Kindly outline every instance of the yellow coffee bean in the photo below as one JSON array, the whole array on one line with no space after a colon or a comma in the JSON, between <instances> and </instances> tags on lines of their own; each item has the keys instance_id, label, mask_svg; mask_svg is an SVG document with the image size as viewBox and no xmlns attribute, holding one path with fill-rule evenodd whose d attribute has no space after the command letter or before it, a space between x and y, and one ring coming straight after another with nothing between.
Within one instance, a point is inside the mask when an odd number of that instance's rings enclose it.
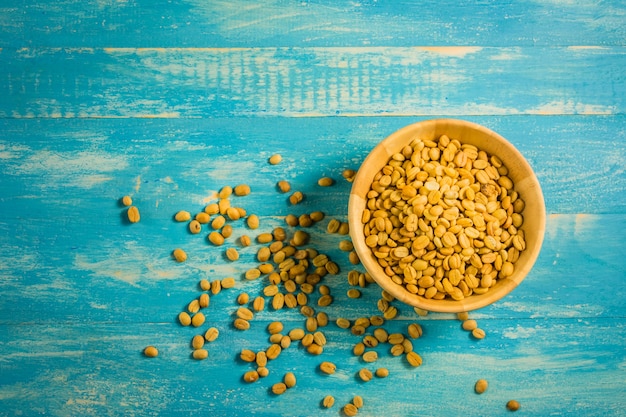
<instances>
[{"instance_id":1,"label":"yellow coffee bean","mask_svg":"<svg viewBox=\"0 0 626 417\"><path fill-rule=\"evenodd\" d=\"M415 367L419 367L422 363L422 359L420 355L413 351L406 353L407 362L408 361L411 366Z\"/></svg>"},{"instance_id":2,"label":"yellow coffee bean","mask_svg":"<svg viewBox=\"0 0 626 417\"><path fill-rule=\"evenodd\" d=\"M256 370L252 370L247 372L243 375L243 380L248 383L252 383L257 381L258 380L260 375L259 374Z\"/></svg>"},{"instance_id":3,"label":"yellow coffee bean","mask_svg":"<svg viewBox=\"0 0 626 417\"><path fill-rule=\"evenodd\" d=\"M236 284L235 278L231 277L226 277L220 281L221 285L221 287L226 289L233 288Z\"/></svg>"},{"instance_id":4,"label":"yellow coffee bean","mask_svg":"<svg viewBox=\"0 0 626 417\"><path fill-rule=\"evenodd\" d=\"M333 298L331 295L327 294L322 296L318 299L318 305L322 307L324 307L328 306L333 303Z\"/></svg>"},{"instance_id":5,"label":"yellow coffee bean","mask_svg":"<svg viewBox=\"0 0 626 417\"><path fill-rule=\"evenodd\" d=\"M397 308L393 306L389 306L383 313L383 317L388 320L390 320L396 317L398 310L397 312Z\"/></svg>"},{"instance_id":6,"label":"yellow coffee bean","mask_svg":"<svg viewBox=\"0 0 626 417\"><path fill-rule=\"evenodd\" d=\"M477 339L482 339L484 338L486 334L485 331L479 328L476 328L472 330L472 336Z\"/></svg>"},{"instance_id":7,"label":"yellow coffee bean","mask_svg":"<svg viewBox=\"0 0 626 417\"><path fill-rule=\"evenodd\" d=\"M250 194L251 190L249 185L245 184L240 184L235 187L233 191L236 196L245 196Z\"/></svg>"},{"instance_id":8,"label":"yellow coffee bean","mask_svg":"<svg viewBox=\"0 0 626 417\"><path fill-rule=\"evenodd\" d=\"M356 171L352 169L345 169L342 171L342 175L348 182L352 182L356 174Z\"/></svg>"},{"instance_id":9,"label":"yellow coffee bean","mask_svg":"<svg viewBox=\"0 0 626 417\"><path fill-rule=\"evenodd\" d=\"M210 204L209 204L205 207L204 212L210 215L218 214L219 212L219 205L216 203L212 203Z\"/></svg>"},{"instance_id":10,"label":"yellow coffee bean","mask_svg":"<svg viewBox=\"0 0 626 417\"><path fill-rule=\"evenodd\" d=\"M233 261L235 261L239 259L239 255L238 251L234 248L228 248L225 253L228 260Z\"/></svg>"},{"instance_id":11,"label":"yellow coffee bean","mask_svg":"<svg viewBox=\"0 0 626 417\"><path fill-rule=\"evenodd\" d=\"M190 315L186 312L182 312L178 315L178 319L181 325L184 326L188 326L191 324L192 320Z\"/></svg>"},{"instance_id":12,"label":"yellow coffee bean","mask_svg":"<svg viewBox=\"0 0 626 417\"><path fill-rule=\"evenodd\" d=\"M279 346L280 345L282 349L287 349L291 344L291 338L288 336L282 336L279 342Z\"/></svg>"},{"instance_id":13,"label":"yellow coffee bean","mask_svg":"<svg viewBox=\"0 0 626 417\"><path fill-rule=\"evenodd\" d=\"M250 328L250 324L249 321L241 318L238 318L234 320L233 324L236 329L241 330L247 330Z\"/></svg>"},{"instance_id":14,"label":"yellow coffee bean","mask_svg":"<svg viewBox=\"0 0 626 417\"><path fill-rule=\"evenodd\" d=\"M274 321L276 322L272 322L268 325L267 329L270 334L276 334L280 333L283 329L284 328L282 323L278 321Z\"/></svg>"},{"instance_id":15,"label":"yellow coffee bean","mask_svg":"<svg viewBox=\"0 0 626 417\"><path fill-rule=\"evenodd\" d=\"M349 320L344 318L338 318L336 321L337 326L343 329L347 329L350 328L351 324Z\"/></svg>"},{"instance_id":16,"label":"yellow coffee bean","mask_svg":"<svg viewBox=\"0 0 626 417\"><path fill-rule=\"evenodd\" d=\"M256 362L257 366L262 367L266 367L268 361L267 358L266 353L263 351L258 351L256 355Z\"/></svg>"},{"instance_id":17,"label":"yellow coffee bean","mask_svg":"<svg viewBox=\"0 0 626 417\"><path fill-rule=\"evenodd\" d=\"M423 332L422 328L419 324L415 323L413 323L408 326L408 333L411 338L416 339L422 336Z\"/></svg>"},{"instance_id":18,"label":"yellow coffee bean","mask_svg":"<svg viewBox=\"0 0 626 417\"><path fill-rule=\"evenodd\" d=\"M209 306L210 302L210 298L208 294L206 293L202 293L204 294L201 294L198 300L198 303L200 308L205 308Z\"/></svg>"},{"instance_id":19,"label":"yellow coffee bean","mask_svg":"<svg viewBox=\"0 0 626 417\"><path fill-rule=\"evenodd\" d=\"M362 408L364 404L364 401L362 397L358 395L357 395L353 397L352 402L353 405L358 408Z\"/></svg>"},{"instance_id":20,"label":"yellow coffee bean","mask_svg":"<svg viewBox=\"0 0 626 417\"><path fill-rule=\"evenodd\" d=\"M198 223L202 224L206 224L209 223L210 219L210 215L205 212L201 212L196 214L195 219Z\"/></svg>"},{"instance_id":21,"label":"yellow coffee bean","mask_svg":"<svg viewBox=\"0 0 626 417\"><path fill-rule=\"evenodd\" d=\"M365 350L365 344L362 342L358 342L353 346L352 353L356 356L361 356L364 354Z\"/></svg>"},{"instance_id":22,"label":"yellow coffee bean","mask_svg":"<svg viewBox=\"0 0 626 417\"><path fill-rule=\"evenodd\" d=\"M327 342L326 336L325 336L323 332L319 331L318 331L313 334L313 339L316 344L320 346L325 346Z\"/></svg>"},{"instance_id":23,"label":"yellow coffee bean","mask_svg":"<svg viewBox=\"0 0 626 417\"><path fill-rule=\"evenodd\" d=\"M121 200L123 205L127 207L132 205L132 199L130 196L126 195L127 196L123 196Z\"/></svg>"},{"instance_id":24,"label":"yellow coffee bean","mask_svg":"<svg viewBox=\"0 0 626 417\"><path fill-rule=\"evenodd\" d=\"M219 232L213 231L208 236L208 240L213 244L217 246L219 246L223 244L225 240L224 237Z\"/></svg>"},{"instance_id":25,"label":"yellow coffee bean","mask_svg":"<svg viewBox=\"0 0 626 417\"><path fill-rule=\"evenodd\" d=\"M222 287L221 282L220 280L213 280L215 281L211 282L211 292L213 295L217 295L220 291L221 292Z\"/></svg>"},{"instance_id":26,"label":"yellow coffee bean","mask_svg":"<svg viewBox=\"0 0 626 417\"><path fill-rule=\"evenodd\" d=\"M176 248L172 253L173 258L178 262L181 263L186 261L187 259L187 255L185 251L179 248Z\"/></svg>"},{"instance_id":27,"label":"yellow coffee bean","mask_svg":"<svg viewBox=\"0 0 626 417\"><path fill-rule=\"evenodd\" d=\"M328 325L329 319L327 313L323 312L319 312L316 316L316 319L318 323L318 327L324 327ZM301 293L298 295L303 294L303 295L305 294Z\"/></svg>"},{"instance_id":28,"label":"yellow coffee bean","mask_svg":"<svg viewBox=\"0 0 626 417\"><path fill-rule=\"evenodd\" d=\"M282 156L279 154L274 154L269 158L269 162L271 165L275 165L279 164L282 160Z\"/></svg>"},{"instance_id":29,"label":"yellow coffee bean","mask_svg":"<svg viewBox=\"0 0 626 417\"><path fill-rule=\"evenodd\" d=\"M296 205L303 201L304 197L304 194L300 191L296 191L289 197L289 201L292 205Z\"/></svg>"},{"instance_id":30,"label":"yellow coffee bean","mask_svg":"<svg viewBox=\"0 0 626 417\"><path fill-rule=\"evenodd\" d=\"M232 187L228 186L223 186L218 193L218 197L221 199L224 199L229 198L233 191Z\"/></svg>"},{"instance_id":31,"label":"yellow coffee bean","mask_svg":"<svg viewBox=\"0 0 626 417\"><path fill-rule=\"evenodd\" d=\"M387 368L379 368L375 371L375 375L380 378L386 378L389 374L389 372Z\"/></svg>"},{"instance_id":32,"label":"yellow coffee bean","mask_svg":"<svg viewBox=\"0 0 626 417\"><path fill-rule=\"evenodd\" d=\"M322 404L324 408L331 408L334 404L335 400L333 396L331 395L326 395L322 401Z\"/></svg>"},{"instance_id":33,"label":"yellow coffee bean","mask_svg":"<svg viewBox=\"0 0 626 417\"><path fill-rule=\"evenodd\" d=\"M220 229L225 225L226 219L224 216L221 215L217 215L211 222L211 228L215 230L219 230Z\"/></svg>"},{"instance_id":34,"label":"yellow coffee bean","mask_svg":"<svg viewBox=\"0 0 626 417\"><path fill-rule=\"evenodd\" d=\"M208 351L205 349L196 349L198 350L194 350L192 354L193 358L197 360L203 360L207 358L208 356Z\"/></svg>"},{"instance_id":35,"label":"yellow coffee bean","mask_svg":"<svg viewBox=\"0 0 626 417\"><path fill-rule=\"evenodd\" d=\"M318 180L318 185L324 187L332 186L335 182L332 178L328 177L323 177Z\"/></svg>"},{"instance_id":36,"label":"yellow coffee bean","mask_svg":"<svg viewBox=\"0 0 626 417\"><path fill-rule=\"evenodd\" d=\"M260 311L264 310L265 303L265 299L263 297L259 296L253 300L253 307L254 311Z\"/></svg>"},{"instance_id":37,"label":"yellow coffee bean","mask_svg":"<svg viewBox=\"0 0 626 417\"><path fill-rule=\"evenodd\" d=\"M240 216L240 212L237 208L233 207L230 207L226 209L226 214L229 219L234 221L239 220Z\"/></svg>"},{"instance_id":38,"label":"yellow coffee bean","mask_svg":"<svg viewBox=\"0 0 626 417\"><path fill-rule=\"evenodd\" d=\"M291 186L289 182L284 180L282 180L277 183L277 188L283 193L289 192L291 190Z\"/></svg>"},{"instance_id":39,"label":"yellow coffee bean","mask_svg":"<svg viewBox=\"0 0 626 417\"><path fill-rule=\"evenodd\" d=\"M387 342L389 337L388 333L385 329L381 328L378 328L374 330L374 337L381 343L385 343Z\"/></svg>"},{"instance_id":40,"label":"yellow coffee bean","mask_svg":"<svg viewBox=\"0 0 626 417\"><path fill-rule=\"evenodd\" d=\"M158 351L156 347L152 346L147 346L144 350L143 352L146 357L154 357L158 356Z\"/></svg>"},{"instance_id":41,"label":"yellow coffee bean","mask_svg":"<svg viewBox=\"0 0 626 417\"><path fill-rule=\"evenodd\" d=\"M274 343L268 347L266 351L266 355L269 360L273 360L277 358L280 354L282 352L282 348L280 344L278 344Z\"/></svg>"},{"instance_id":42,"label":"yellow coffee bean","mask_svg":"<svg viewBox=\"0 0 626 417\"><path fill-rule=\"evenodd\" d=\"M136 223L140 221L140 214L138 208L135 206L130 206L127 211L127 215L128 219L131 223Z\"/></svg>"},{"instance_id":43,"label":"yellow coffee bean","mask_svg":"<svg viewBox=\"0 0 626 417\"><path fill-rule=\"evenodd\" d=\"M357 289L352 288L347 291L347 294L348 298L356 299L361 297L361 292Z\"/></svg>"},{"instance_id":44,"label":"yellow coffee bean","mask_svg":"<svg viewBox=\"0 0 626 417\"><path fill-rule=\"evenodd\" d=\"M200 335L196 335L192 338L191 345L193 349L201 349L204 345L205 340L204 336Z\"/></svg>"},{"instance_id":45,"label":"yellow coffee bean","mask_svg":"<svg viewBox=\"0 0 626 417\"><path fill-rule=\"evenodd\" d=\"M250 245L251 244L251 240L249 236L245 235L243 235L239 237L239 244L240 242L241 246L246 247Z\"/></svg>"},{"instance_id":46,"label":"yellow coffee bean","mask_svg":"<svg viewBox=\"0 0 626 417\"><path fill-rule=\"evenodd\" d=\"M361 380L365 382L369 382L373 377L373 375L371 371L366 368L362 368L359 372L358 374Z\"/></svg>"},{"instance_id":47,"label":"yellow coffee bean","mask_svg":"<svg viewBox=\"0 0 626 417\"><path fill-rule=\"evenodd\" d=\"M270 263L263 263L258 266L258 269L261 274L264 275L272 273L274 270L274 266Z\"/></svg>"},{"instance_id":48,"label":"yellow coffee bean","mask_svg":"<svg viewBox=\"0 0 626 417\"><path fill-rule=\"evenodd\" d=\"M239 307L236 312L237 317L241 318L241 319L249 321L253 319L254 315L254 313L249 309L245 307Z\"/></svg>"},{"instance_id":49,"label":"yellow coffee bean","mask_svg":"<svg viewBox=\"0 0 626 417\"><path fill-rule=\"evenodd\" d=\"M346 404L343 408L343 412L346 416L351 417L356 416L358 413L358 409L354 404L348 403L350 404Z\"/></svg>"},{"instance_id":50,"label":"yellow coffee bean","mask_svg":"<svg viewBox=\"0 0 626 417\"><path fill-rule=\"evenodd\" d=\"M290 330L288 336L289 334L289 337L292 341L301 340L304 338L305 334L304 329L296 328Z\"/></svg>"},{"instance_id":51,"label":"yellow coffee bean","mask_svg":"<svg viewBox=\"0 0 626 417\"><path fill-rule=\"evenodd\" d=\"M487 389L488 388L488 384L487 380L483 379L478 379L480 380L476 381L475 386L474 388L476 393L480 394L484 393Z\"/></svg>"},{"instance_id":52,"label":"yellow coffee bean","mask_svg":"<svg viewBox=\"0 0 626 417\"><path fill-rule=\"evenodd\" d=\"M202 227L200 222L197 220L192 220L189 224L188 226L190 233L194 234L198 234L200 232Z\"/></svg>"},{"instance_id":53,"label":"yellow coffee bean","mask_svg":"<svg viewBox=\"0 0 626 417\"><path fill-rule=\"evenodd\" d=\"M286 387L287 388L291 388L295 386L297 381L295 375L291 372L287 372L284 376L283 381Z\"/></svg>"},{"instance_id":54,"label":"yellow coffee bean","mask_svg":"<svg viewBox=\"0 0 626 417\"><path fill-rule=\"evenodd\" d=\"M207 342L212 342L216 340L219 336L219 331L217 328L213 327L212 327L208 329L205 334L204 337Z\"/></svg>"},{"instance_id":55,"label":"yellow coffee bean","mask_svg":"<svg viewBox=\"0 0 626 417\"><path fill-rule=\"evenodd\" d=\"M243 349L240 353L240 357L243 361L248 362L255 362L256 360L256 353L251 350L247 349Z\"/></svg>"},{"instance_id":56,"label":"yellow coffee bean","mask_svg":"<svg viewBox=\"0 0 626 417\"><path fill-rule=\"evenodd\" d=\"M378 359L378 353L375 351L368 351L362 354L362 360L367 363L371 363L377 361Z\"/></svg>"},{"instance_id":57,"label":"yellow coffee bean","mask_svg":"<svg viewBox=\"0 0 626 417\"><path fill-rule=\"evenodd\" d=\"M191 319L191 325L195 327L198 327L205 323L205 317L203 313L197 312L199 313L194 314L192 318Z\"/></svg>"},{"instance_id":58,"label":"yellow coffee bean","mask_svg":"<svg viewBox=\"0 0 626 417\"><path fill-rule=\"evenodd\" d=\"M244 277L248 280L253 280L257 279L261 276L261 272L260 270L256 268L252 268L245 272Z\"/></svg>"},{"instance_id":59,"label":"yellow coffee bean","mask_svg":"<svg viewBox=\"0 0 626 417\"><path fill-rule=\"evenodd\" d=\"M319 366L320 371L326 374L331 375L329 374L334 374L336 370L336 366L334 363L327 361L323 361Z\"/></svg>"},{"instance_id":60,"label":"yellow coffee bean","mask_svg":"<svg viewBox=\"0 0 626 417\"><path fill-rule=\"evenodd\" d=\"M476 320L470 319L463 321L462 326L463 329L467 331L472 331L478 327L477 324Z\"/></svg>"},{"instance_id":61,"label":"yellow coffee bean","mask_svg":"<svg viewBox=\"0 0 626 417\"><path fill-rule=\"evenodd\" d=\"M313 317L307 317L305 322L305 326L308 332L315 332L317 329L317 320Z\"/></svg>"},{"instance_id":62,"label":"yellow coffee bean","mask_svg":"<svg viewBox=\"0 0 626 417\"><path fill-rule=\"evenodd\" d=\"M175 214L174 219L179 222L183 222L188 221L191 219L191 214L187 211L182 210L180 211L179 211Z\"/></svg>"},{"instance_id":63,"label":"yellow coffee bean","mask_svg":"<svg viewBox=\"0 0 626 417\"><path fill-rule=\"evenodd\" d=\"M277 383L275 383L272 387L272 392L276 395L280 395L284 393L286 391L287 387L285 383L281 382Z\"/></svg>"},{"instance_id":64,"label":"yellow coffee bean","mask_svg":"<svg viewBox=\"0 0 626 417\"><path fill-rule=\"evenodd\" d=\"M394 356L399 356L405 353L404 345L402 344L396 344L394 345L393 345L390 351L391 355Z\"/></svg>"},{"instance_id":65,"label":"yellow coffee bean","mask_svg":"<svg viewBox=\"0 0 626 417\"><path fill-rule=\"evenodd\" d=\"M258 215L252 214L247 218L246 222L249 228L254 230L258 228L260 223Z\"/></svg>"},{"instance_id":66,"label":"yellow coffee bean","mask_svg":"<svg viewBox=\"0 0 626 417\"><path fill-rule=\"evenodd\" d=\"M200 309L200 304L199 299L194 299L189 303L187 307L187 311L192 314L193 314L197 313Z\"/></svg>"},{"instance_id":67,"label":"yellow coffee bean","mask_svg":"<svg viewBox=\"0 0 626 417\"><path fill-rule=\"evenodd\" d=\"M262 233L257 236L257 242L263 244L272 242L274 238L272 233Z\"/></svg>"},{"instance_id":68,"label":"yellow coffee bean","mask_svg":"<svg viewBox=\"0 0 626 417\"><path fill-rule=\"evenodd\" d=\"M318 222L322 221L325 217L325 213L321 211L313 211L315 212L311 212L309 216L314 222Z\"/></svg>"},{"instance_id":69,"label":"yellow coffee bean","mask_svg":"<svg viewBox=\"0 0 626 417\"><path fill-rule=\"evenodd\" d=\"M506 405L506 408L511 411L515 411L519 410L520 406L520 404L518 401L514 400L509 400Z\"/></svg>"}]
</instances>

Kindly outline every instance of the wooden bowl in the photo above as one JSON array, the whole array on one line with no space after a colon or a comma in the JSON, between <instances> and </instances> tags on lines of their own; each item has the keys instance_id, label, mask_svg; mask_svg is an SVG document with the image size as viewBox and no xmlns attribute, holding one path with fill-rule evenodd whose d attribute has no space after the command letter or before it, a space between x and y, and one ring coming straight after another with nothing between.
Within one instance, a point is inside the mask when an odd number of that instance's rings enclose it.
<instances>
[{"instance_id":1,"label":"wooden bowl","mask_svg":"<svg viewBox=\"0 0 626 417\"><path fill-rule=\"evenodd\" d=\"M518 150L500 135L480 125L466 121L451 119L435 119L409 125L392 134L377 145L366 158L355 176L349 200L348 218L351 237L356 251L364 267L376 282L385 290L399 300L409 305L429 311L454 313L475 310L495 302L511 292L529 273L539 254L544 237L546 216L544 200L540 185L531 167ZM369 191L374 177L387 163L392 155L398 152L414 138L425 140L437 139L443 134L464 144L471 144L491 155L499 157L509 171L508 175L514 183L514 188L526 204L522 213L524 221L520 228L525 233L526 247L515 264L515 272L507 278L500 278L485 294L473 294L461 300L453 300L448 297L442 300L430 299L407 291L404 285L395 284L385 272L373 254L371 249L366 245L362 217L367 201L366 197Z\"/></svg>"}]
</instances>

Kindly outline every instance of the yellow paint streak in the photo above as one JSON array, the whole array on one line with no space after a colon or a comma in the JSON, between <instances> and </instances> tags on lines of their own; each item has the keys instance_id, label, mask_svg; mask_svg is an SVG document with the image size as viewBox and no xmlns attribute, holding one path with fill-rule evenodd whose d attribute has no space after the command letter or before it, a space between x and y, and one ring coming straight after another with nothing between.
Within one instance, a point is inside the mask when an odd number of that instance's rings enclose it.
<instances>
[{"instance_id":1,"label":"yellow paint streak","mask_svg":"<svg viewBox=\"0 0 626 417\"><path fill-rule=\"evenodd\" d=\"M607 48L605 47L593 45L582 45L578 46L570 46L566 49L573 50L606 50Z\"/></svg>"},{"instance_id":2,"label":"yellow paint streak","mask_svg":"<svg viewBox=\"0 0 626 417\"><path fill-rule=\"evenodd\" d=\"M141 176L137 176L135 179L135 184L134 188L135 192L139 192L141 185Z\"/></svg>"},{"instance_id":3,"label":"yellow paint streak","mask_svg":"<svg viewBox=\"0 0 626 417\"><path fill-rule=\"evenodd\" d=\"M216 191L211 191L209 195L202 200L202 203L209 203L213 201L218 199L218 192Z\"/></svg>"},{"instance_id":4,"label":"yellow paint streak","mask_svg":"<svg viewBox=\"0 0 626 417\"><path fill-rule=\"evenodd\" d=\"M136 115L133 117L140 118L150 119L165 118L180 118L181 116L179 112L163 112L165 113L154 114Z\"/></svg>"},{"instance_id":5,"label":"yellow paint streak","mask_svg":"<svg viewBox=\"0 0 626 417\"><path fill-rule=\"evenodd\" d=\"M480 47L471 47L453 46L448 47L420 47L417 49L421 50L441 55L457 57L462 58L469 54L477 53L483 49Z\"/></svg>"},{"instance_id":6,"label":"yellow paint streak","mask_svg":"<svg viewBox=\"0 0 626 417\"><path fill-rule=\"evenodd\" d=\"M123 47L119 48L107 47L102 50L108 54L114 55L115 54L137 54L160 53L166 53L186 51L193 52L227 53L233 51L249 51L263 49L268 49L266 48L214 48L216 47L200 48L195 47L187 48L176 47L170 48L159 47L137 48L125 48ZM269 49L275 49L274 47Z\"/></svg>"}]
</instances>

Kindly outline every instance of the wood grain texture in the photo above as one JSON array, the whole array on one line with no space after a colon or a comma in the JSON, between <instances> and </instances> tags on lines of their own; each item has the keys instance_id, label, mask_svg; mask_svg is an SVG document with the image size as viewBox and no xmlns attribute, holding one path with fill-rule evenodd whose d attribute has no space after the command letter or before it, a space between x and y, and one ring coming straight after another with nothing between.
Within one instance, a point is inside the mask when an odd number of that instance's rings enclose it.
<instances>
[{"instance_id":1,"label":"wood grain texture","mask_svg":"<svg viewBox=\"0 0 626 417\"><path fill-rule=\"evenodd\" d=\"M230 416L337 416L357 393L366 401L358 416L510 416L504 405L511 398L521 402L520 416L622 416L626 407L625 267L626 189L626 7L619 1L440 2L428 1L199 1L166 2L86 0L0 2L0 416L201 415ZM421 368L411 368L404 357L392 357L388 345L378 345L379 361L367 365L350 352L361 338L333 323L338 316L353 319L379 314L380 288L370 283L357 300L348 298L347 272L362 269L337 247L346 237L324 231L331 218L345 221L350 184L340 176L344 168L356 169L378 141L405 125L433 117L457 117L485 125L511 141L528 160L541 182L548 214L545 240L538 262L524 282L502 301L470 314L487 333L485 340L474 340L451 314L421 315L394 300L399 315L383 325L390 332L405 332L409 323L420 322L425 333L412 346L424 358ZM331 323L323 329L328 340L322 356L312 356L296 342L269 364L270 375L250 385L241 378L252 366L237 359L241 348L260 350L268 347L267 323L279 319L289 329L305 327L304 317L297 309L265 310L256 314L247 332L233 328L238 293L259 294L268 278L246 281L243 272L256 264L257 244L242 249L235 238L284 226L284 215L323 210L327 218L309 230L312 244L339 264L341 273L324 277L336 302L325 308L317 306L318 291L310 295L312 306L328 313ZM232 238L219 249L206 242L207 227L196 236L171 218L177 210L201 211L223 185L250 184L253 193L232 200L260 218L262 227L255 231L236 221ZM237 285L212 296L205 324L198 328L180 327L176 315L201 294L199 279L216 280L233 276ZM212 325L220 329L220 338L208 345L208 360L191 360L190 339ZM300 205L291 206L275 184L284 178L307 196ZM128 224L119 198L130 194L143 215L139 224ZM269 388L289 371L296 373L298 384L281 396L272 395ZM363 383L356 376L361 368L389 367L390 377ZM323 359L337 363L338 373L326 377L315 369ZM173 261L171 250L182 246L190 257L183 265ZM472 388L478 378L489 380L489 390L479 397ZM228 246L240 249L240 261L228 262L223 253ZM328 393L336 396L336 406L326 411L319 403ZM158 358L144 358L141 352L149 344L160 348ZM334 187L321 188L315 182L324 175L336 179ZM274 167L266 162L273 153L282 153L284 162Z\"/></svg>"},{"instance_id":2,"label":"wood grain texture","mask_svg":"<svg viewBox=\"0 0 626 417\"><path fill-rule=\"evenodd\" d=\"M521 413L533 415L577 415L590 416L621 415L624 406L623 365L624 323L596 319L574 320L480 320L489 335L479 342L471 340L455 320L439 320L423 323L424 335L413 343L424 359L424 364L416 369L410 368L402 357L390 357L387 346L376 347L382 358L375 364L365 364L350 354L351 345L360 339L333 326L326 331L329 342L323 357L310 357L303 349L292 346L270 363L271 375L253 384L246 384L239 378L252 367L238 359L239 347L260 349L265 347L263 326L268 322L254 322L251 330L245 333L227 332L210 346L210 358L201 362L191 360L188 341L194 333L173 328L168 324L85 324L46 326L11 326L6 331L8 342L0 345L3 373L0 377L3 414L10 415L29 409L29 414L80 415L124 414L129 415L247 415L270 416L340 415L339 409L356 395L362 395L366 403L359 415L438 416L444 414L509 415L504 403L514 397L522 404ZM298 376L297 386L279 397L268 394L268 389L289 370ZM364 367L374 370L380 366L389 368L390 377L363 383L357 379L356 373ZM332 360L339 367L333 376L321 376L315 369L322 360ZM152 359L141 358L140 350L156 341L160 349L159 357ZM477 378L486 378L490 383L488 391L479 397L472 389ZM335 395L336 405L328 410L321 408L320 401L327 394ZM389 330L402 331L411 321L395 320Z\"/></svg>"},{"instance_id":3,"label":"wood grain texture","mask_svg":"<svg viewBox=\"0 0 626 417\"><path fill-rule=\"evenodd\" d=\"M426 1L404 0L391 3L371 0L355 2L322 0L292 2L283 0L259 0L252 4L245 2L188 0L183 2L150 2L145 0L125 1L90 0L86 1L66 0L51 3L41 0L21 0L17 2L4 1L0 6L0 47L48 46L73 47L95 46L116 47L217 47L282 46L369 46L460 45L485 46L624 45L626 34L624 27L625 5L618 1L534 1L521 3L512 1Z\"/></svg>"},{"instance_id":4,"label":"wood grain texture","mask_svg":"<svg viewBox=\"0 0 626 417\"><path fill-rule=\"evenodd\" d=\"M112 199L120 198L119 192L130 193L141 189L149 195L150 205L165 209L168 216L180 205L199 204L227 181L245 181L254 186L254 193L274 196L276 180L283 179L293 181L293 187L312 186L321 176L330 175L338 178L344 168L357 169L366 155L380 140L404 126L426 117L300 118L225 118L207 119L103 119L1 120L2 171L7 180L0 183L3 198L0 202L10 219L20 214L37 202L32 214L40 217L47 201L54 201L63 208L79 203L97 211L101 204L91 199L81 200L81 191ZM482 124L504 136L526 157L541 182L548 214L596 214L625 213L623 194L626 187L626 173L623 162L626 158L626 132L623 115L607 116L466 116L467 120ZM344 215L348 189L346 185L336 191L313 187L310 191L317 202L328 199L328 215ZM289 206L261 204L257 209L262 215L287 215ZM278 172L264 162L275 152L283 154L286 160ZM169 201L168 196L175 192L177 201ZM333 158L326 158L330 148ZM305 208L314 206L305 201Z\"/></svg>"},{"instance_id":5,"label":"wood grain texture","mask_svg":"<svg viewBox=\"0 0 626 417\"><path fill-rule=\"evenodd\" d=\"M451 115L581 114L586 115L621 114L625 111L626 81L622 70L626 62L626 50L622 47L590 48L553 47L537 48L503 47L493 48L452 46L447 47L287 48L199 49L161 48L43 48L3 49L0 55L0 76L6 80L1 90L0 115L6 117L216 117L245 115L300 116Z\"/></svg>"}]
</instances>

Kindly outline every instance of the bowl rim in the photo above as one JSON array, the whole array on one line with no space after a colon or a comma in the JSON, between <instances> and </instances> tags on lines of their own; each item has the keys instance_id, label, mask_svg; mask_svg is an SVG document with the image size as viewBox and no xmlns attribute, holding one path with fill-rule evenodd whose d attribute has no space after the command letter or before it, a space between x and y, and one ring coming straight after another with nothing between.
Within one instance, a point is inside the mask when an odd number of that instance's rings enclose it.
<instances>
[{"instance_id":1,"label":"bowl rim","mask_svg":"<svg viewBox=\"0 0 626 417\"><path fill-rule=\"evenodd\" d=\"M383 289L400 301L427 311L454 313L476 310L491 304L506 296L524 280L536 262L544 240L546 216L545 203L540 184L530 164L514 145L495 131L476 123L460 119L448 118L440 118L420 121L400 128L379 142L367 155L354 178L348 202L348 219L351 238L356 252L363 266L378 284ZM536 235L533 245L526 248L522 254L526 259L521 269L517 269L511 277L499 278L497 284L484 294L470 296L461 300L433 300L410 293L404 287L393 282L384 272L374 257L370 249L364 242L363 225L361 221L362 212L365 207L365 195L369 189L371 182L368 178L372 173L364 173L363 167L383 156L389 157L400 149L397 143L407 143L421 131L424 138L428 139L425 132L429 132L434 137L439 137L441 129L450 130L450 126L455 128L451 130L469 129L483 136L496 139L496 143L491 145L504 149L506 153L515 156L515 163L519 165L524 175L523 180L532 192L532 208L538 217L533 220L538 226L532 230ZM451 134L446 133L450 137L465 143L472 142L462 140ZM526 214L529 206L526 196L524 196ZM505 161L508 167L511 161Z\"/></svg>"}]
</instances>

